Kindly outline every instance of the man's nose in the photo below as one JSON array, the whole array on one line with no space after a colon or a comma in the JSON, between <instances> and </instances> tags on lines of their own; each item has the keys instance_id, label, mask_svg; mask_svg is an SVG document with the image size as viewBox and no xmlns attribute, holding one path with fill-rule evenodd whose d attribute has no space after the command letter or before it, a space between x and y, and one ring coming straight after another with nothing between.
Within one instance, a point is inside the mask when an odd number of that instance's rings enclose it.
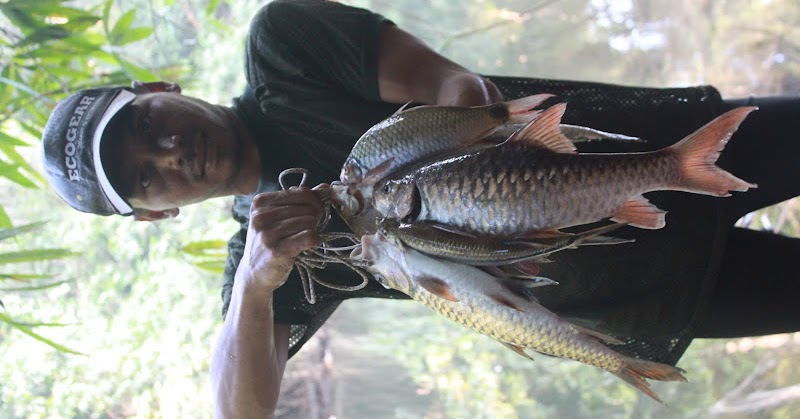
<instances>
[{"instance_id":1,"label":"man's nose","mask_svg":"<svg viewBox=\"0 0 800 419\"><path fill-rule=\"evenodd\" d=\"M168 136L162 136L157 139L152 150L153 158L162 165L173 169L177 169L181 167L183 163L181 140L180 136L176 135L170 135Z\"/></svg>"}]
</instances>

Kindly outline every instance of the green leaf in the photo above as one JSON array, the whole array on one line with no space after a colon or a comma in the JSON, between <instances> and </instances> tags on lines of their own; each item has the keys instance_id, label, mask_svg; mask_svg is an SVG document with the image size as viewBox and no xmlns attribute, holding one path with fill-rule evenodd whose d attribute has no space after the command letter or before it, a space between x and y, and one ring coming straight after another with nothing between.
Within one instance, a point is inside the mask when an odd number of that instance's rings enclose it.
<instances>
[{"instance_id":1,"label":"green leaf","mask_svg":"<svg viewBox=\"0 0 800 419\"><path fill-rule=\"evenodd\" d=\"M131 43L142 40L149 37L153 32L152 28L146 27L135 27L137 28L132 28L125 32L117 41L117 45L123 45Z\"/></svg>"},{"instance_id":2,"label":"green leaf","mask_svg":"<svg viewBox=\"0 0 800 419\"><path fill-rule=\"evenodd\" d=\"M27 85L4 77L0 77L0 83L7 84L11 85L24 92L34 97L39 95L39 93Z\"/></svg>"},{"instance_id":3,"label":"green leaf","mask_svg":"<svg viewBox=\"0 0 800 419\"><path fill-rule=\"evenodd\" d=\"M13 147L6 144L0 143L0 150L8 157L12 160L12 162L29 175L28 179L32 178L41 181L39 182L44 182L43 178L39 171L35 170L28 162L25 158L20 155Z\"/></svg>"},{"instance_id":4,"label":"green leaf","mask_svg":"<svg viewBox=\"0 0 800 419\"><path fill-rule=\"evenodd\" d=\"M0 311L0 321L3 321L20 331L41 342L46 344L59 351L79 355L86 355L82 353L57 343L34 332L28 327L16 322L6 314Z\"/></svg>"},{"instance_id":5,"label":"green leaf","mask_svg":"<svg viewBox=\"0 0 800 419\"><path fill-rule=\"evenodd\" d=\"M4 240L18 235L28 233L40 229L47 222L41 221L32 223L12 228L6 228L0 229L0 240Z\"/></svg>"},{"instance_id":6,"label":"green leaf","mask_svg":"<svg viewBox=\"0 0 800 419\"><path fill-rule=\"evenodd\" d=\"M210 254L227 254L227 242L223 240L204 240L202 241L195 241L187 244L181 247L181 251L188 254L202 256Z\"/></svg>"},{"instance_id":7,"label":"green leaf","mask_svg":"<svg viewBox=\"0 0 800 419\"><path fill-rule=\"evenodd\" d=\"M45 290L43 289L53 288L66 283L73 281L73 279L67 279L46 284L23 287L0 288L0 291L5 292L13 292L32 291Z\"/></svg>"},{"instance_id":8,"label":"green leaf","mask_svg":"<svg viewBox=\"0 0 800 419\"><path fill-rule=\"evenodd\" d=\"M51 278L53 275L39 274L23 274L19 273L7 274L0 273L0 279L5 280L12 280L20 282L30 282L29 279L38 279Z\"/></svg>"},{"instance_id":9,"label":"green leaf","mask_svg":"<svg viewBox=\"0 0 800 419\"><path fill-rule=\"evenodd\" d=\"M18 170L18 166L16 165L0 162L0 177L4 177L20 185L21 186L33 189L37 188L36 184L22 174Z\"/></svg>"},{"instance_id":10,"label":"green leaf","mask_svg":"<svg viewBox=\"0 0 800 419\"><path fill-rule=\"evenodd\" d=\"M221 0L211 0L207 5L205 11L206 15L208 15L212 14L219 4Z\"/></svg>"},{"instance_id":11,"label":"green leaf","mask_svg":"<svg viewBox=\"0 0 800 419\"><path fill-rule=\"evenodd\" d=\"M192 264L203 270L216 274L220 274L224 273L225 265L225 260L215 260L213 261L203 261L194 263Z\"/></svg>"},{"instance_id":12,"label":"green leaf","mask_svg":"<svg viewBox=\"0 0 800 419\"><path fill-rule=\"evenodd\" d=\"M29 146L31 145L21 140L11 136L1 131L0 132L0 143L2 143L14 146Z\"/></svg>"},{"instance_id":13,"label":"green leaf","mask_svg":"<svg viewBox=\"0 0 800 419\"><path fill-rule=\"evenodd\" d=\"M110 10L114 0L107 0L104 6L103 10L102 19L104 30L107 37L110 33L110 25L109 27L110 19Z\"/></svg>"},{"instance_id":14,"label":"green leaf","mask_svg":"<svg viewBox=\"0 0 800 419\"><path fill-rule=\"evenodd\" d=\"M1 205L0 208L0 228L11 228L13 225L10 218L5 210Z\"/></svg>"},{"instance_id":15,"label":"green leaf","mask_svg":"<svg viewBox=\"0 0 800 419\"><path fill-rule=\"evenodd\" d=\"M135 19L136 11L135 9L131 9L118 19L116 23L111 31L108 35L109 41L111 45L121 45L120 41Z\"/></svg>"},{"instance_id":16,"label":"green leaf","mask_svg":"<svg viewBox=\"0 0 800 419\"><path fill-rule=\"evenodd\" d=\"M150 81L154 81L160 79L155 74L124 59L118 55L114 54L117 61L125 71L130 79L135 80Z\"/></svg>"},{"instance_id":17,"label":"green leaf","mask_svg":"<svg viewBox=\"0 0 800 419\"><path fill-rule=\"evenodd\" d=\"M31 262L58 259L64 258L76 255L78 253L62 248L54 248L37 249L17 251L15 252L0 253L0 264Z\"/></svg>"}]
</instances>

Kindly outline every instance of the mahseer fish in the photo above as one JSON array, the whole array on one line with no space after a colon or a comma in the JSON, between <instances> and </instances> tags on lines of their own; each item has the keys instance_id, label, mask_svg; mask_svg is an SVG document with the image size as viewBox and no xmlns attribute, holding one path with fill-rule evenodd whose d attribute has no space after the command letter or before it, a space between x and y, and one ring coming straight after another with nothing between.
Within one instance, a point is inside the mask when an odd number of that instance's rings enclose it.
<instances>
[{"instance_id":1,"label":"mahseer fish","mask_svg":"<svg viewBox=\"0 0 800 419\"><path fill-rule=\"evenodd\" d=\"M408 221L427 221L450 226L457 230L474 233L513 236L535 231L550 230L590 223L607 218L641 228L656 229L665 226L665 212L649 203L641 194L652 191L673 190L718 196L729 196L731 191L744 191L757 186L736 177L715 165L722 150L740 124L755 107L736 108L718 117L672 146L653 152L615 154L578 154L573 143L562 134L559 126L566 104L558 104L547 109L504 142L495 146L446 158L385 179L375 185L373 206L382 216Z\"/></svg>"},{"instance_id":2,"label":"mahseer fish","mask_svg":"<svg viewBox=\"0 0 800 419\"><path fill-rule=\"evenodd\" d=\"M531 297L524 281L495 277L476 267L432 257L403 246L396 238L379 231L373 235L363 235L360 249L355 250L351 257L369 262L371 270L385 287L401 291L451 320L497 340L516 352L530 359L532 351L577 361L609 371L656 400L661 401L650 388L646 379L666 381L684 381L683 370L669 365L628 357L615 351L602 342L620 344L615 338L574 325L562 319L539 304Z\"/></svg>"},{"instance_id":3,"label":"mahseer fish","mask_svg":"<svg viewBox=\"0 0 800 419\"><path fill-rule=\"evenodd\" d=\"M411 164L427 160L438 155L452 153L465 148L482 139L505 124L527 123L541 111L533 109L553 95L547 94L539 94L505 102L475 107L435 106L420 106L400 111L376 124L362 135L352 149L341 170L340 181L346 185L361 184L371 184Z\"/></svg>"}]
</instances>

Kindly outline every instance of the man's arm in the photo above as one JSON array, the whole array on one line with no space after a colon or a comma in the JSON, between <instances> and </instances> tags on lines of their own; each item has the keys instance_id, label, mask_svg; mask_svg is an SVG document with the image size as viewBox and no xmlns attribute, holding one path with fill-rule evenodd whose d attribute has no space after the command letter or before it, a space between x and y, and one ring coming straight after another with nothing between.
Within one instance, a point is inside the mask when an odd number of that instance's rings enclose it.
<instances>
[{"instance_id":1,"label":"man's arm","mask_svg":"<svg viewBox=\"0 0 800 419\"><path fill-rule=\"evenodd\" d=\"M378 56L378 80L381 99L388 102L401 103L412 101L428 104L465 106L477 106L502 101L502 95L496 86L491 82L438 54L417 38L394 25L385 25L381 32Z\"/></svg>"},{"instance_id":2,"label":"man's arm","mask_svg":"<svg viewBox=\"0 0 800 419\"><path fill-rule=\"evenodd\" d=\"M320 239L315 227L324 210L316 194L305 188L292 188L285 191L264 193L254 197L250 212L250 222L243 256L236 273L229 308L211 365L211 376L215 402L215 416L222 418L260 418L273 416L277 404L281 380L287 360L289 327L285 325L275 325L272 307L274 291L285 282L298 254L319 244Z\"/></svg>"}]
</instances>

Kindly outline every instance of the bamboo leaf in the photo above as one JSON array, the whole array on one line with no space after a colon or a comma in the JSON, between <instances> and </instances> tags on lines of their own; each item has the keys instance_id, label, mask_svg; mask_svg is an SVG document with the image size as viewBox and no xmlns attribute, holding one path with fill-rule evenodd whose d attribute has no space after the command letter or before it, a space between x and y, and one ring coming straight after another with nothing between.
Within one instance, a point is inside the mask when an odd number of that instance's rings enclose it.
<instances>
[{"instance_id":1,"label":"bamboo leaf","mask_svg":"<svg viewBox=\"0 0 800 419\"><path fill-rule=\"evenodd\" d=\"M57 350L78 355L85 355L85 354L57 343L36 333L28 327L18 324L6 314L0 311L0 320L5 322L11 326L37 340L48 345Z\"/></svg>"},{"instance_id":2,"label":"bamboo leaf","mask_svg":"<svg viewBox=\"0 0 800 419\"><path fill-rule=\"evenodd\" d=\"M115 54L115 59L125 71L130 79L146 81L155 80L160 79L156 75L151 72L128 61Z\"/></svg>"},{"instance_id":3,"label":"bamboo leaf","mask_svg":"<svg viewBox=\"0 0 800 419\"><path fill-rule=\"evenodd\" d=\"M33 189L37 188L36 184L22 174L18 170L18 166L1 162L0 163L0 177L4 177L20 185L21 186Z\"/></svg>"},{"instance_id":4,"label":"bamboo leaf","mask_svg":"<svg viewBox=\"0 0 800 419\"><path fill-rule=\"evenodd\" d=\"M110 33L110 28L109 24L110 20L110 10L114 0L107 0L104 6L103 10L102 19L104 30L107 37Z\"/></svg>"},{"instance_id":5,"label":"bamboo leaf","mask_svg":"<svg viewBox=\"0 0 800 419\"><path fill-rule=\"evenodd\" d=\"M53 275L39 274L22 274L18 273L6 274L0 273L0 279L5 280L11 280L19 282L30 282L29 279L38 279L51 278Z\"/></svg>"},{"instance_id":6,"label":"bamboo leaf","mask_svg":"<svg viewBox=\"0 0 800 419\"><path fill-rule=\"evenodd\" d=\"M30 232L35 231L41 228L47 222L41 221L32 223L12 228L6 228L0 229L0 240L4 240L18 235Z\"/></svg>"},{"instance_id":7,"label":"bamboo leaf","mask_svg":"<svg viewBox=\"0 0 800 419\"><path fill-rule=\"evenodd\" d=\"M45 290L43 289L53 288L66 283L73 281L73 279L68 279L46 284L23 287L0 288L0 292L11 292L32 291Z\"/></svg>"},{"instance_id":8,"label":"bamboo leaf","mask_svg":"<svg viewBox=\"0 0 800 419\"><path fill-rule=\"evenodd\" d=\"M59 259L68 257L78 254L67 249L53 248L55 249L41 249L25 250L0 254L0 264L21 263L30 262Z\"/></svg>"},{"instance_id":9,"label":"bamboo leaf","mask_svg":"<svg viewBox=\"0 0 800 419\"><path fill-rule=\"evenodd\" d=\"M206 255L210 253L216 254L220 253L225 254L227 253L227 242L223 240L206 240L202 241L197 241L191 242L180 248L182 252L193 255Z\"/></svg>"},{"instance_id":10,"label":"bamboo leaf","mask_svg":"<svg viewBox=\"0 0 800 419\"><path fill-rule=\"evenodd\" d=\"M195 266L203 270L216 274L220 274L224 273L225 265L225 261L202 261L200 262L193 263Z\"/></svg>"},{"instance_id":11,"label":"bamboo leaf","mask_svg":"<svg viewBox=\"0 0 800 419\"><path fill-rule=\"evenodd\" d=\"M121 45L120 41L128 30L135 18L136 13L136 9L131 9L120 17L115 24L108 36L109 41L111 45Z\"/></svg>"},{"instance_id":12,"label":"bamboo leaf","mask_svg":"<svg viewBox=\"0 0 800 419\"><path fill-rule=\"evenodd\" d=\"M11 136L1 131L0 132L0 142L6 144L14 146L31 146L25 142L21 140Z\"/></svg>"},{"instance_id":13,"label":"bamboo leaf","mask_svg":"<svg viewBox=\"0 0 800 419\"><path fill-rule=\"evenodd\" d=\"M20 169L28 174L28 179L32 178L40 181L44 183L44 179L40 176L42 175L30 165L25 158L18 153L13 147L6 144L0 143L0 150L2 150L18 167Z\"/></svg>"},{"instance_id":14,"label":"bamboo leaf","mask_svg":"<svg viewBox=\"0 0 800 419\"><path fill-rule=\"evenodd\" d=\"M211 15L220 3L220 0L211 0L206 7L205 12L207 15Z\"/></svg>"},{"instance_id":15,"label":"bamboo leaf","mask_svg":"<svg viewBox=\"0 0 800 419\"><path fill-rule=\"evenodd\" d=\"M149 37L153 32L152 28L146 27L135 27L137 28L132 28L125 32L117 41L117 45L123 45L131 43L142 40Z\"/></svg>"},{"instance_id":16,"label":"bamboo leaf","mask_svg":"<svg viewBox=\"0 0 800 419\"><path fill-rule=\"evenodd\" d=\"M13 226L11 221L10 218L5 210L1 205L0 207L0 228L10 228Z\"/></svg>"}]
</instances>

